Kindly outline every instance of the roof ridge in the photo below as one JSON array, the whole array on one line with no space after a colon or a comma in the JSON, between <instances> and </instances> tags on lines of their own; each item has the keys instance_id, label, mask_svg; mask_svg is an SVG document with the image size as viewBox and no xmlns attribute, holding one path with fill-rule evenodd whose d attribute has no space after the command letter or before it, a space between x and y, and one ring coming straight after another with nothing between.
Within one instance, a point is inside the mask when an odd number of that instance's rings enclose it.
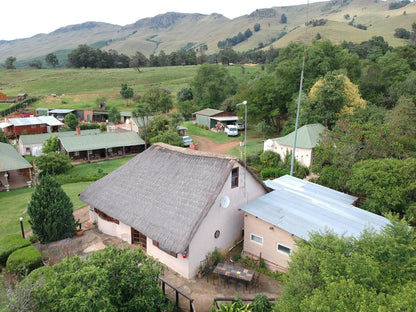
<instances>
[{"instance_id":1,"label":"roof ridge","mask_svg":"<svg viewBox=\"0 0 416 312\"><path fill-rule=\"evenodd\" d=\"M239 162L240 160L238 157L231 155L215 153L196 150L185 148L164 143L160 142L159 142L152 145L180 153L192 156L198 156L216 158L223 159L234 160Z\"/></svg>"}]
</instances>

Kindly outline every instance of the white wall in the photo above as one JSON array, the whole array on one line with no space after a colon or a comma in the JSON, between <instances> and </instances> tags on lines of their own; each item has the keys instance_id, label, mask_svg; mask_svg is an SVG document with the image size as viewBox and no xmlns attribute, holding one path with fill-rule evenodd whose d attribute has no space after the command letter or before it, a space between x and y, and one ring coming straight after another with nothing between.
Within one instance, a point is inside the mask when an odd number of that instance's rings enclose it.
<instances>
[{"instance_id":1,"label":"white wall","mask_svg":"<svg viewBox=\"0 0 416 312\"><path fill-rule=\"evenodd\" d=\"M293 150L292 146L287 146L278 144L276 141L272 140L266 140L264 143L264 151L272 151L279 154L282 160L284 160L287 155L293 151ZM296 150L295 156L296 160L302 164L302 165L310 168L312 164L313 153L313 149L309 149L301 148L297 147Z\"/></svg>"},{"instance_id":2,"label":"white wall","mask_svg":"<svg viewBox=\"0 0 416 312\"><path fill-rule=\"evenodd\" d=\"M243 217L244 213L238 209L246 203L265 194L266 190L248 173L245 175L244 167L236 163L239 168L239 185L235 188L231 188L231 171L221 191L207 215L196 232L188 249L187 257L183 258L182 254L178 254L176 258L172 256L155 246L151 238L147 237L147 253L178 273L186 278L192 278L196 276L200 262L205 259L206 255L210 252L214 251L216 247L221 250L227 250L237 241L242 237L242 233L244 222ZM97 222L98 227L103 233L119 237L127 242L131 243L131 227L122 223L118 224L106 221L97 216L97 214L90 208L90 220ZM220 204L221 198L225 195L229 197L230 203L227 208L223 208ZM245 196L244 181L247 177L246 189L247 187L247 196ZM215 239L214 235L217 230L221 231L219 237Z\"/></svg>"}]
</instances>

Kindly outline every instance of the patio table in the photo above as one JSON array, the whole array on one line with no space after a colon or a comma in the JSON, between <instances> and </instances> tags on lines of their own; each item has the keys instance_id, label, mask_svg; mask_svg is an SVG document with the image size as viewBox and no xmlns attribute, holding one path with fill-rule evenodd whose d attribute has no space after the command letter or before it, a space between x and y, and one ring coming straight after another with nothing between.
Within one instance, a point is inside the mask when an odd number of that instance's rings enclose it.
<instances>
[{"instance_id":1,"label":"patio table","mask_svg":"<svg viewBox=\"0 0 416 312\"><path fill-rule=\"evenodd\" d=\"M249 284L250 284L252 280L254 275L254 271L252 270L242 268L235 266L229 265L222 263L218 263L213 272L219 275L225 276L227 279L232 278L242 281L246 284L246 289Z\"/></svg>"}]
</instances>

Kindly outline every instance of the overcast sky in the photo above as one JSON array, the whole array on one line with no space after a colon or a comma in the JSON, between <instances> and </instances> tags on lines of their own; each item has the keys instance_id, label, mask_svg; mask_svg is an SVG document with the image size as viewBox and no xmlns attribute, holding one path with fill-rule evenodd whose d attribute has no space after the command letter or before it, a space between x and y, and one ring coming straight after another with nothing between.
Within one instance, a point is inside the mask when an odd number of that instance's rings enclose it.
<instances>
[{"instance_id":1,"label":"overcast sky","mask_svg":"<svg viewBox=\"0 0 416 312\"><path fill-rule=\"evenodd\" d=\"M230 0L147 0L112 0L74 0L68 1L46 0L4 0L1 5L2 16L0 18L0 40L10 40L30 37L40 33L49 33L61 27L90 21L105 22L124 26L135 22L140 19L168 12L191 13L200 13L204 14L219 13L230 19L251 13L257 9L291 5L306 4L308 0L244 0L240 1ZM309 0L310 3L326 0Z\"/></svg>"}]
</instances>

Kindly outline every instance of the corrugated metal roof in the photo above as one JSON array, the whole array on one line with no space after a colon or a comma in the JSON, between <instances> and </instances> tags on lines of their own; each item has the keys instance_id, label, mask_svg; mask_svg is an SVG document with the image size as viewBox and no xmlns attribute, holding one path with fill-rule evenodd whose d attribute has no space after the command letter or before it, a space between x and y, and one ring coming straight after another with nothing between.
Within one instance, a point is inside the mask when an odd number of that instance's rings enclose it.
<instances>
[{"instance_id":1,"label":"corrugated metal roof","mask_svg":"<svg viewBox=\"0 0 416 312\"><path fill-rule=\"evenodd\" d=\"M99 133L99 134L83 136L84 135L76 136L60 137L60 141L64 148L68 152L72 152L89 150L93 150L125 146L144 145L145 143L136 132L113 132L111 133Z\"/></svg>"},{"instance_id":2,"label":"corrugated metal roof","mask_svg":"<svg viewBox=\"0 0 416 312\"><path fill-rule=\"evenodd\" d=\"M292 177L288 179L286 175L285 177L274 180L274 184L267 182L266 185L271 185L275 187L273 191L243 206L242 210L303 239L308 240L310 232L322 232L329 230L339 235L344 235L357 237L366 229L373 228L371 229L379 230L391 221L383 217L348 204L355 197L341 196L328 188ZM282 183L275 181L280 179L284 182Z\"/></svg>"},{"instance_id":3,"label":"corrugated metal roof","mask_svg":"<svg viewBox=\"0 0 416 312\"><path fill-rule=\"evenodd\" d=\"M74 109L53 109L49 111L49 113L58 114L65 114L75 111Z\"/></svg>"},{"instance_id":4,"label":"corrugated metal roof","mask_svg":"<svg viewBox=\"0 0 416 312\"><path fill-rule=\"evenodd\" d=\"M297 142L296 146L300 148L314 148L319 140L320 138L320 133L326 128L320 124L310 124L302 127L298 129L297 134ZM283 137L273 139L274 142L275 140L278 144L288 146L293 146L294 142L294 138L295 132L293 132Z\"/></svg>"},{"instance_id":5,"label":"corrugated metal roof","mask_svg":"<svg viewBox=\"0 0 416 312\"><path fill-rule=\"evenodd\" d=\"M15 170L27 168L32 168L32 165L15 150L14 147L9 144L4 143L0 143L0 172Z\"/></svg>"},{"instance_id":6,"label":"corrugated metal roof","mask_svg":"<svg viewBox=\"0 0 416 312\"><path fill-rule=\"evenodd\" d=\"M194 113L193 112L194 116L196 114L205 116L209 116L210 117L223 112L224 111L213 109L208 108L201 110Z\"/></svg>"},{"instance_id":7,"label":"corrugated metal roof","mask_svg":"<svg viewBox=\"0 0 416 312\"><path fill-rule=\"evenodd\" d=\"M15 118L9 118L9 122L13 124L15 126L24 126L31 125L46 124L50 126L60 126L64 125L64 124L52 116L38 116L40 117L35 117Z\"/></svg>"},{"instance_id":8,"label":"corrugated metal roof","mask_svg":"<svg viewBox=\"0 0 416 312\"><path fill-rule=\"evenodd\" d=\"M212 117L212 119L219 121L236 121L240 118L237 116L223 116L221 117Z\"/></svg>"},{"instance_id":9,"label":"corrugated metal roof","mask_svg":"<svg viewBox=\"0 0 416 312\"><path fill-rule=\"evenodd\" d=\"M73 136L77 136L76 131L64 131L60 132L46 133L38 134L26 135L22 135L19 137L19 141L24 145L33 144L41 144L45 142L49 137L57 135L60 139L62 137ZM88 135L92 135L101 133L100 129L90 129L86 130L82 130L81 133L82 136Z\"/></svg>"},{"instance_id":10,"label":"corrugated metal roof","mask_svg":"<svg viewBox=\"0 0 416 312\"><path fill-rule=\"evenodd\" d=\"M305 195L305 196L314 197L316 200L329 201L336 204L339 203L350 205L354 203L358 198L320 185L288 175L286 175L279 178L272 180L266 180L265 184L269 187L276 190L280 190L285 187L287 188L294 189Z\"/></svg>"}]
</instances>

